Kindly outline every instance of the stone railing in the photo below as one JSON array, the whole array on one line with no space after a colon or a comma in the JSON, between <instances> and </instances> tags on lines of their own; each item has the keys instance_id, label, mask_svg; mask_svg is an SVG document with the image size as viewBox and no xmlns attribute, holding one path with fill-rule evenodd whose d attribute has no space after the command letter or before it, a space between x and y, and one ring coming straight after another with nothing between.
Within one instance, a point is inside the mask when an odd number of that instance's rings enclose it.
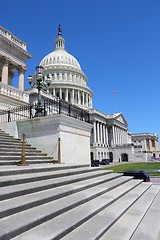
<instances>
[{"instance_id":1,"label":"stone railing","mask_svg":"<svg viewBox=\"0 0 160 240\"><path fill-rule=\"evenodd\" d=\"M8 39L13 42L24 50L26 51L26 46L27 48L26 44L27 43L25 43L13 35L12 33L5 29L1 26L0 27L0 35L2 35Z\"/></svg>"},{"instance_id":2,"label":"stone railing","mask_svg":"<svg viewBox=\"0 0 160 240\"><path fill-rule=\"evenodd\" d=\"M17 100L23 101L24 102L29 103L29 95L21 91L20 91L16 88L15 88L12 86L7 85L1 82L0 83L0 94L3 95L13 98Z\"/></svg>"}]
</instances>

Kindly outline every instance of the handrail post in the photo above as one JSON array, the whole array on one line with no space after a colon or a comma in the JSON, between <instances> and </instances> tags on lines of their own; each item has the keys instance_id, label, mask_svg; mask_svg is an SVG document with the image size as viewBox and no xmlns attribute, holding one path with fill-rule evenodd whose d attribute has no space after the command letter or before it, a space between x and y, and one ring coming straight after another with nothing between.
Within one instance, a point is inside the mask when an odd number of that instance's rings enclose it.
<instances>
[{"instance_id":1,"label":"handrail post","mask_svg":"<svg viewBox=\"0 0 160 240\"><path fill-rule=\"evenodd\" d=\"M22 152L21 157L20 166L22 166L26 165L25 150L25 140L26 138L25 133L23 133L22 138Z\"/></svg>"},{"instance_id":2,"label":"handrail post","mask_svg":"<svg viewBox=\"0 0 160 240\"><path fill-rule=\"evenodd\" d=\"M59 137L58 140L58 163L61 163L61 148L60 143L61 139Z\"/></svg>"}]
</instances>

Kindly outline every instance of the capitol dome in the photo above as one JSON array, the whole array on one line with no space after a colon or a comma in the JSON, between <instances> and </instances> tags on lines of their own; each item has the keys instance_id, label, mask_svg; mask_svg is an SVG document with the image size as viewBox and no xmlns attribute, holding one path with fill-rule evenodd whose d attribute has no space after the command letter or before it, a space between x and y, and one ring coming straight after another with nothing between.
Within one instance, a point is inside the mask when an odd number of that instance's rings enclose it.
<instances>
[{"instance_id":1,"label":"capitol dome","mask_svg":"<svg viewBox=\"0 0 160 240\"><path fill-rule=\"evenodd\" d=\"M54 42L56 46L54 50L48 54L41 60L40 64L43 68L43 74L45 78L50 77L51 83L49 88L49 92L53 96L55 96L70 103L86 109L88 108L92 108L92 93L91 89L87 85L87 78L82 70L80 65L76 58L74 57L65 50L65 41L62 35L62 30L59 24L58 31L58 35Z\"/></svg>"},{"instance_id":2,"label":"capitol dome","mask_svg":"<svg viewBox=\"0 0 160 240\"><path fill-rule=\"evenodd\" d=\"M74 57L65 50L65 40L62 38L60 30L58 36L55 40L56 46L55 50L50 53L44 57L40 63L40 65L46 68L50 67L49 68L53 66L59 66L57 65L65 66L71 68L78 69L76 70L81 70L80 64L79 63L76 59L75 57Z\"/></svg>"},{"instance_id":3,"label":"capitol dome","mask_svg":"<svg viewBox=\"0 0 160 240\"><path fill-rule=\"evenodd\" d=\"M81 70L81 69L80 65L76 59L77 58L75 58L65 50L63 49L59 49L59 48L50 53L42 59L41 63L39 64L45 68L54 66L58 65L70 67Z\"/></svg>"}]
</instances>

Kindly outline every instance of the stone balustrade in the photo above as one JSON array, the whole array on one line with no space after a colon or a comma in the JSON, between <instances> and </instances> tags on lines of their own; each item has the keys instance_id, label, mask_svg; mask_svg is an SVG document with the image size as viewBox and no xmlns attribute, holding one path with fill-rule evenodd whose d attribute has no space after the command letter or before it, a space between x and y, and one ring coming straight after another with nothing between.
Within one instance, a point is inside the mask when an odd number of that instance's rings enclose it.
<instances>
[{"instance_id":1,"label":"stone balustrade","mask_svg":"<svg viewBox=\"0 0 160 240\"><path fill-rule=\"evenodd\" d=\"M0 85L0 94L16 99L24 102L29 103L29 95L23 92L18 90L18 89L8 85L1 82Z\"/></svg>"},{"instance_id":2,"label":"stone balustrade","mask_svg":"<svg viewBox=\"0 0 160 240\"><path fill-rule=\"evenodd\" d=\"M27 47L25 42L24 42L20 40L12 34L12 33L5 29L1 26L0 27L0 35L2 35L8 39L13 42L24 50L26 51L26 47Z\"/></svg>"}]
</instances>

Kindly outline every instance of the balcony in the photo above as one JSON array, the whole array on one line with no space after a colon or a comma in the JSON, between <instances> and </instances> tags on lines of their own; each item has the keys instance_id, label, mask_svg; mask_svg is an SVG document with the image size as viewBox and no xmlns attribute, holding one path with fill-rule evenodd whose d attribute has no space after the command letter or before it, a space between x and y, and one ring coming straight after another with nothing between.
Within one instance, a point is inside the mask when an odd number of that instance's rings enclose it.
<instances>
[{"instance_id":1,"label":"balcony","mask_svg":"<svg viewBox=\"0 0 160 240\"><path fill-rule=\"evenodd\" d=\"M13 99L27 103L29 103L29 95L21 91L20 91L16 88L12 86L10 86L1 82L0 83L0 95L9 97Z\"/></svg>"}]
</instances>

